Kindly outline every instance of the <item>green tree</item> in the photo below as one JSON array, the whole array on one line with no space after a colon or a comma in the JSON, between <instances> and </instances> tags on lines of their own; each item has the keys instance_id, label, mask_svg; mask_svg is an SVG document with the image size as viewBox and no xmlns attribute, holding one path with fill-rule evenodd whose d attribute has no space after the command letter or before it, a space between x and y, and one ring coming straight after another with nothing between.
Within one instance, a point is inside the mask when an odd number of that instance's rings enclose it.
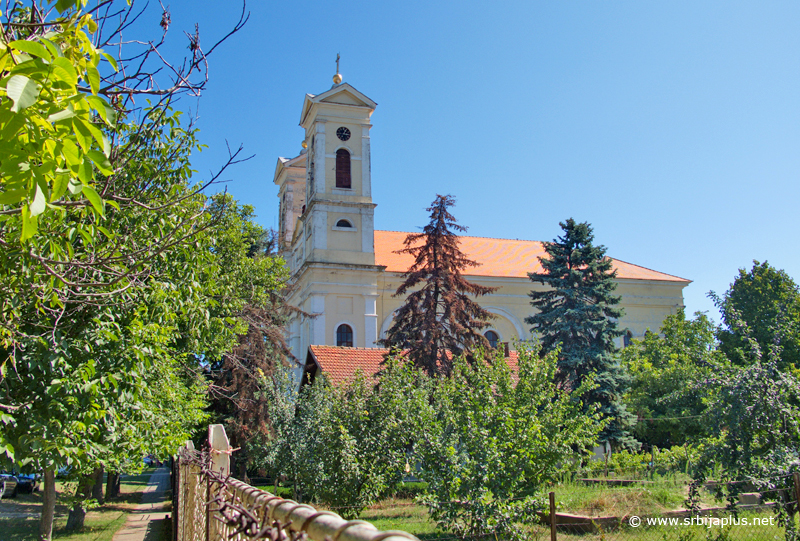
<instances>
[{"instance_id":1,"label":"green tree","mask_svg":"<svg viewBox=\"0 0 800 541\"><path fill-rule=\"evenodd\" d=\"M555 386L556 356L553 352L540 357L538 352L523 346L519 349L518 371L514 374L502 356L484 357L479 350L471 366L462 356L456 360L451 377L436 379L434 391L420 414L422 433L416 445L416 452L422 463L421 477L429 483L429 495L426 500L432 518L443 528L463 538L483 537L519 540L531 538L521 525L535 520L535 512L543 510L543 488L575 454L573 447L590 447L603 423L593 414L594 406L584 409L579 398L592 383L588 378L582 387L570 391Z\"/></svg>"},{"instance_id":2,"label":"green tree","mask_svg":"<svg viewBox=\"0 0 800 541\"><path fill-rule=\"evenodd\" d=\"M310 499L339 509L344 518L356 518L364 508L391 494L401 481L408 465L408 452L420 429L420 410L427 406L430 395L430 381L406 363L389 357L378 384L360 374L346 386L334 387L323 376L297 392L283 371L278 371L270 378L262 379L272 408L273 432L260 446L261 465L285 477L292 483L297 498Z\"/></svg>"},{"instance_id":3,"label":"green tree","mask_svg":"<svg viewBox=\"0 0 800 541\"><path fill-rule=\"evenodd\" d=\"M612 270L612 261L605 256L606 247L593 245L594 235L589 223L577 223L571 218L560 225L564 233L553 242L544 242L546 257L539 258L544 272L528 274L531 280L546 287L542 290L533 290L530 294L536 313L525 320L533 326L531 330L540 337L543 352L550 353L558 350L558 367L556 378L558 384L568 389L577 389L589 378L597 384L582 397L586 407L598 406L602 418L609 421L600 436L600 442L609 442L616 446L637 446L628 431L634 420L621 401L629 382L617 359L614 339L622 335L615 321L624 315L622 309L617 308L621 297L614 295L616 272Z\"/></svg>"},{"instance_id":4,"label":"green tree","mask_svg":"<svg viewBox=\"0 0 800 541\"><path fill-rule=\"evenodd\" d=\"M640 441L663 448L697 442L708 434L708 428L701 418L707 407L710 395L704 384L705 380L728 362L719 350L716 338L717 328L707 315L697 312L693 320L687 320L682 310L677 314L668 316L664 321L659 334L648 332L641 341L636 341L620 352L622 364L631 376L631 384L625 399L628 409L642 419L635 427L634 433Z\"/></svg>"},{"instance_id":5,"label":"green tree","mask_svg":"<svg viewBox=\"0 0 800 541\"><path fill-rule=\"evenodd\" d=\"M479 331L487 325L492 315L469 297L489 294L498 289L479 285L466 281L461 272L478 264L465 256L459 249L458 233L467 229L459 224L447 209L456 203L451 195L438 195L429 208L430 220L421 233L409 234L404 242L405 248L398 252L414 255L414 263L403 275L404 281L393 296L408 295L404 303L396 312L393 323L381 343L391 348L406 349L413 362L431 374L450 373L453 358L478 345L488 347L488 342Z\"/></svg>"},{"instance_id":6,"label":"green tree","mask_svg":"<svg viewBox=\"0 0 800 541\"><path fill-rule=\"evenodd\" d=\"M778 366L783 370L796 370L800 364L800 288L785 271L776 269L765 262L754 261L751 271L741 270L726 293L720 298L711 293L721 312L725 327L719 331L720 348L732 362L740 365L751 364L760 356L765 356L773 348L780 348ZM742 328L743 323L749 330L749 335L758 345L758 349L753 349L748 343Z\"/></svg>"},{"instance_id":7,"label":"green tree","mask_svg":"<svg viewBox=\"0 0 800 541\"><path fill-rule=\"evenodd\" d=\"M194 78L206 58L198 46L171 83L147 70L158 43L145 43L148 53L134 66L123 66L99 49L121 35L128 7L106 3L90 13L83 11L86 1L61 1L17 5L0 18L4 36L0 53L0 96L0 143L5 154L0 174L0 397L0 453L4 462L45 472L41 538L51 537L54 502L54 470L67 464L82 475L102 466L114 467L140 459L143 450L167 453L203 417L196 351L220 355L236 338L235 311L209 318L225 296L226 285L215 279L213 254L206 235L220 217L207 212L201 184L192 183L188 156L199 148L194 131L169 106L180 92L198 92L206 82ZM137 109L131 97L144 94L157 97L155 106ZM171 387L149 389L156 376Z\"/></svg>"},{"instance_id":8,"label":"green tree","mask_svg":"<svg viewBox=\"0 0 800 541\"><path fill-rule=\"evenodd\" d=\"M218 358L211 360L210 366L212 381L210 392L212 400L211 409L217 422L224 424L232 446L243 449L234 457L240 474L244 478L250 457L251 440L268 434L271 430L269 398L262 390L261 380L265 377L271 377L274 372L285 368L292 357L290 349L285 339L285 325L291 310L284 301L284 288L289 277L289 272L283 261L269 250L271 232L255 224L253 207L234 205L231 196L221 195L215 198L210 209L212 214L220 214L221 218L214 228L216 239L213 250L219 261L220 278L229 285L229 302L223 302L219 307L224 311L233 311L242 327L236 346L227 350Z\"/></svg>"},{"instance_id":9,"label":"green tree","mask_svg":"<svg viewBox=\"0 0 800 541\"><path fill-rule=\"evenodd\" d=\"M136 280L148 281L153 258L173 244L181 242L199 215L182 215L183 202L192 195L179 187L170 192L168 187L156 202L152 197L152 183L163 189L171 175L186 176L190 171L186 158L196 147L192 138L182 138L181 130L191 133L169 109L181 93L199 93L206 84L206 55L198 44L199 35L190 37L191 57L184 62L165 66L158 48L162 43L123 38L130 17L139 17L127 3L115 0L85 11L86 0L57 0L15 4L0 16L3 38L0 42L0 98L0 130L0 148L4 157L0 173L0 244L12 269L24 270L9 289L0 290L0 297L12 298L21 290L38 302L31 312L19 308L27 303L9 302L0 306L0 345L13 352L22 328L42 312L50 314L79 299L88 304L113 296L112 284L122 293ZM173 208L182 218L152 229L147 249L129 242L128 231L120 230L108 217L128 207L165 218ZM50 230L60 227L60 233L35 242L44 221ZM164 145L158 140L166 126L175 131L168 139L186 144ZM132 100L145 95L158 101L145 109ZM0 378L14 356L0 358ZM166 34L170 13L164 12L160 20ZM93 245L91 250L75 250L75 244ZM67 322L69 312L51 321ZM121 56L116 59L102 49L106 47ZM232 35L245 22L244 12ZM119 59L138 59L127 64ZM236 162L236 153L227 163ZM168 166L160 168L159 159Z\"/></svg>"},{"instance_id":10,"label":"green tree","mask_svg":"<svg viewBox=\"0 0 800 541\"><path fill-rule=\"evenodd\" d=\"M699 491L708 477L712 475L718 480L721 494L727 497L730 507L735 510L744 483L754 484L759 492L773 494L777 504L774 508L780 524L786 527L786 540L796 540L796 531L793 514L796 509L794 502L792 473L798 470L797 458L800 454L800 382L792 374L779 369L776 357L771 357L742 367L731 365L726 369L722 368L704 383L714 391L702 421L710 428L711 434L700 447L701 454L689 495L689 502L694 508L699 505Z\"/></svg>"}]
</instances>

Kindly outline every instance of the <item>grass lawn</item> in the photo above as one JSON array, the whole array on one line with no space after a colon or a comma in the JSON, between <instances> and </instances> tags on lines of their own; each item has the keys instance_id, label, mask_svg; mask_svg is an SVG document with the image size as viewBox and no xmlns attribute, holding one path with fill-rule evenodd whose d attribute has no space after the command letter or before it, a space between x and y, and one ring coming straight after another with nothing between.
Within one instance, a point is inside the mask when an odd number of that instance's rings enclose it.
<instances>
[{"instance_id":1,"label":"grass lawn","mask_svg":"<svg viewBox=\"0 0 800 541\"><path fill-rule=\"evenodd\" d=\"M60 500L67 488L74 491L74 484L66 486L60 481L56 482L57 501L53 533L53 539L76 541L110 541L115 533L126 521L128 512L139 502L143 490L154 468L147 468L142 474L122 477L120 497L88 512L85 521L85 528L80 532L64 532L69 509ZM34 541L38 540L39 519L42 503L41 490L33 494L19 494L16 499L0 499L0 541ZM12 518L5 518L10 514L17 515Z\"/></svg>"},{"instance_id":2,"label":"grass lawn","mask_svg":"<svg viewBox=\"0 0 800 541\"><path fill-rule=\"evenodd\" d=\"M566 482L553 487L556 494L558 512L589 516L607 516L626 517L626 525L595 533L559 530L558 539L570 539L576 541L592 541L604 539L610 541L695 541L783 539L783 530L775 522L772 526L762 525L752 525L752 517L766 518L773 517L772 511L744 512L739 516L750 519L750 524L731 525L724 528L718 525L685 525L680 517L677 524L655 525L648 527L646 523L638 528L627 526L627 516L660 516L665 512L683 509L688 488L680 478L656 478L652 484L615 487ZM452 539L452 534L438 531L435 523L429 517L425 506L419 505L410 499L387 499L362 512L359 518L370 522L381 530L402 530L413 534L425 541L432 541L445 538ZM542 525L529 525L528 536L531 540L550 540L549 528ZM702 503L704 507L715 507L725 504L714 500L710 493L702 491Z\"/></svg>"},{"instance_id":3,"label":"grass lawn","mask_svg":"<svg viewBox=\"0 0 800 541\"><path fill-rule=\"evenodd\" d=\"M636 529L627 525L593 533L587 532L570 531L560 528L558 532L558 539L577 541L735 541L742 540L765 541L784 540L784 530L774 521L773 525L752 525L752 518L769 518L774 516L769 510L755 513L743 512L739 517L748 519L749 524L730 525L723 527L716 525L684 525L680 517L674 525L669 524L649 526L646 523ZM359 518L370 522L381 530L402 530L415 535L424 541L435 541L441 539L454 540L451 533L437 531L436 525L428 517L426 507L415 504L412 500L386 500L362 513ZM532 541L550 541L550 531L548 527L543 525L530 525L527 529L527 537Z\"/></svg>"},{"instance_id":4,"label":"grass lawn","mask_svg":"<svg viewBox=\"0 0 800 541\"><path fill-rule=\"evenodd\" d=\"M612 487L600 484L589 485L578 482L563 482L551 489L555 491L558 512L590 516L656 515L668 511L684 509L684 502L688 495L688 486L681 480L674 478L655 478L651 484ZM702 490L701 497L703 507L719 506L708 491Z\"/></svg>"}]
</instances>

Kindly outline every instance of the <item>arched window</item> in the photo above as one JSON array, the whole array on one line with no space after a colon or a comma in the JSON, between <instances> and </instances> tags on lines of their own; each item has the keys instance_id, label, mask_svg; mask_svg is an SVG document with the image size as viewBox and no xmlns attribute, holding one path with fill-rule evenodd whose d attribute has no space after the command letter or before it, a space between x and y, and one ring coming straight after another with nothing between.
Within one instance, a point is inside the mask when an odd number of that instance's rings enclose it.
<instances>
[{"instance_id":1,"label":"arched window","mask_svg":"<svg viewBox=\"0 0 800 541\"><path fill-rule=\"evenodd\" d=\"M336 334L336 345L339 346L349 347L353 347L353 333L352 329L349 325L345 324L341 324L337 329Z\"/></svg>"},{"instance_id":2,"label":"arched window","mask_svg":"<svg viewBox=\"0 0 800 541\"><path fill-rule=\"evenodd\" d=\"M627 347L631 345L633 336L631 331L628 331L624 334L623 339L623 347Z\"/></svg>"},{"instance_id":3,"label":"arched window","mask_svg":"<svg viewBox=\"0 0 800 541\"><path fill-rule=\"evenodd\" d=\"M499 343L499 337L497 333L493 331L490 330L485 333L484 336L489 342L490 346L493 348L497 348L497 347Z\"/></svg>"},{"instance_id":4,"label":"arched window","mask_svg":"<svg viewBox=\"0 0 800 541\"><path fill-rule=\"evenodd\" d=\"M351 165L350 154L347 150L342 148L336 151L336 188L351 188Z\"/></svg>"},{"instance_id":5,"label":"arched window","mask_svg":"<svg viewBox=\"0 0 800 541\"><path fill-rule=\"evenodd\" d=\"M347 220L343 219L337 220L336 227L351 228L353 227L351 223Z\"/></svg>"}]
</instances>

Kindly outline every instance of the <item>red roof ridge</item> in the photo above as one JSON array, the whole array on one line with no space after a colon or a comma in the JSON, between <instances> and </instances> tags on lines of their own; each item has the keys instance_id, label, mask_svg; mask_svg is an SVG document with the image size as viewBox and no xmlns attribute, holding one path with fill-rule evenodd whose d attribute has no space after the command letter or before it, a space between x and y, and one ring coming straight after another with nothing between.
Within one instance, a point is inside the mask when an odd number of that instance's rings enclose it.
<instances>
[{"instance_id":1,"label":"red roof ridge","mask_svg":"<svg viewBox=\"0 0 800 541\"><path fill-rule=\"evenodd\" d=\"M319 344L313 344L308 347L317 348L329 348L336 349L357 350L388 350L388 348L376 347L369 348L367 347L345 346L339 346Z\"/></svg>"},{"instance_id":2,"label":"red roof ridge","mask_svg":"<svg viewBox=\"0 0 800 541\"><path fill-rule=\"evenodd\" d=\"M667 273L666 273L640 265L632 263L617 258L609 257L614 261L615 261L640 268L649 271L654 272L675 278L679 280L685 281L689 283L693 282L691 280Z\"/></svg>"},{"instance_id":3,"label":"red roof ridge","mask_svg":"<svg viewBox=\"0 0 800 541\"><path fill-rule=\"evenodd\" d=\"M529 242L542 243L546 241L522 239L513 239L497 237L493 237L470 235L461 235L457 234L456 236L463 238L472 238L492 240L514 241L523 242ZM409 234L418 234L416 233L402 231L390 230L377 230L376 228L375 232L383 232Z\"/></svg>"}]
</instances>

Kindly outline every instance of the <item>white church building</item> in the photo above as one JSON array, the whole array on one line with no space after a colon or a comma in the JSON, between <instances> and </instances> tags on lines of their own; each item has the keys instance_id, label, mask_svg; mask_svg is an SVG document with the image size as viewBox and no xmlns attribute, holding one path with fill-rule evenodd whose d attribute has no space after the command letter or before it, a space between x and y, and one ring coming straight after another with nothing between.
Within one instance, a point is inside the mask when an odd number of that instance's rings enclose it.
<instances>
[{"instance_id":1,"label":"white church building","mask_svg":"<svg viewBox=\"0 0 800 541\"><path fill-rule=\"evenodd\" d=\"M294 158L279 158L273 179L278 188L280 250L291 270L293 287L289 302L311 316L296 315L288 327L288 337L293 353L301 362L310 356L310 345L336 358L337 367L319 366L322 370L355 370L361 357L369 353L358 348L378 348L376 341L384 336L402 299L392 297L413 260L409 255L398 253L408 232L374 230L370 145L371 115L378 104L336 75L333 87L318 95L306 94L299 121L305 132L302 152ZM499 288L495 293L477 298L478 302L495 316L490 326L482 331L492 344L509 343L533 338L524 319L532 314L529 291L545 287L531 282L527 273L542 271L538 258L545 255L541 242L462 236L459 248L471 259L480 263L464 272L471 282ZM621 342L659 329L664 318L683 307L683 290L691 281L623 261L613 260L624 315L618 324L628 332ZM419 201L422 207L431 198Z\"/></svg>"}]
</instances>

